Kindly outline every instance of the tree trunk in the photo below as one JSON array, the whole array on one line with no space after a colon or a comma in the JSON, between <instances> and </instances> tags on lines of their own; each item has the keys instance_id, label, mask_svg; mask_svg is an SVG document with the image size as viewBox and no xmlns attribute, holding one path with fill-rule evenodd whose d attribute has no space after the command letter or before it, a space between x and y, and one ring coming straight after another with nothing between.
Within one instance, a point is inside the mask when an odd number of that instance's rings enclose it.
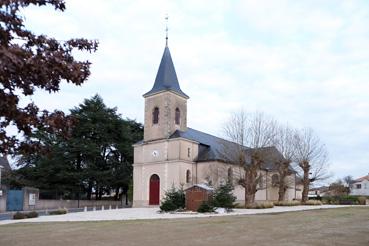
<instances>
[{"instance_id":1,"label":"tree trunk","mask_svg":"<svg viewBox=\"0 0 369 246\"><path fill-rule=\"evenodd\" d=\"M287 176L289 175L289 171L290 161L288 160L279 163L278 173L279 175L279 182L278 187L279 185L278 197L278 201L282 201L285 200L285 196L289 181L286 181Z\"/></svg>"},{"instance_id":2,"label":"tree trunk","mask_svg":"<svg viewBox=\"0 0 369 246\"><path fill-rule=\"evenodd\" d=\"M98 200L102 200L103 190L102 186L99 190L98 195Z\"/></svg>"},{"instance_id":3,"label":"tree trunk","mask_svg":"<svg viewBox=\"0 0 369 246\"><path fill-rule=\"evenodd\" d=\"M119 193L120 187L116 187L115 190L115 196L114 198L117 202L119 199Z\"/></svg>"},{"instance_id":4,"label":"tree trunk","mask_svg":"<svg viewBox=\"0 0 369 246\"><path fill-rule=\"evenodd\" d=\"M252 189L251 184L247 183L246 183L244 187L245 187L245 207L247 207L249 205L253 204L255 201L255 192L252 192Z\"/></svg>"},{"instance_id":5,"label":"tree trunk","mask_svg":"<svg viewBox=\"0 0 369 246\"><path fill-rule=\"evenodd\" d=\"M278 201L284 201L285 197L285 193L286 191L285 187L285 183L286 182L282 181L283 184L280 183L279 187L278 196L279 194L278 199Z\"/></svg>"},{"instance_id":6,"label":"tree trunk","mask_svg":"<svg viewBox=\"0 0 369 246\"><path fill-rule=\"evenodd\" d=\"M95 190L95 200L98 200L99 186L97 182Z\"/></svg>"},{"instance_id":7,"label":"tree trunk","mask_svg":"<svg viewBox=\"0 0 369 246\"><path fill-rule=\"evenodd\" d=\"M88 183L87 198L89 200L91 200L92 192L92 183L90 182Z\"/></svg>"},{"instance_id":8,"label":"tree trunk","mask_svg":"<svg viewBox=\"0 0 369 246\"><path fill-rule=\"evenodd\" d=\"M303 170L304 171L303 184L302 201L302 203L306 203L304 202L308 201L308 195L310 182L309 177L309 173L310 169L305 167Z\"/></svg>"},{"instance_id":9,"label":"tree trunk","mask_svg":"<svg viewBox=\"0 0 369 246\"><path fill-rule=\"evenodd\" d=\"M245 207L247 207L249 205L253 204L255 199L253 198L255 198L253 194L249 194L249 191L248 193L246 187L245 190Z\"/></svg>"}]
</instances>

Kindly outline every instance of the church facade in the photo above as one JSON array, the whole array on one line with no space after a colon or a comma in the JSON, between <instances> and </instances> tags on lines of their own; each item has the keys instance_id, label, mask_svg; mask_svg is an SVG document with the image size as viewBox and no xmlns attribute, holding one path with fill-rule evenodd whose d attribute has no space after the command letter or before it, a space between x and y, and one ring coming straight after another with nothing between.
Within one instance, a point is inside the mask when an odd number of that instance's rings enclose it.
<instances>
[{"instance_id":1,"label":"church facade","mask_svg":"<svg viewBox=\"0 0 369 246\"><path fill-rule=\"evenodd\" d=\"M187 101L189 97L181 90L168 46L166 45L153 88L143 96L145 101L144 120L144 139L134 145L133 182L133 207L158 206L166 192L173 186L177 188L182 185L186 188L198 183L211 183L214 187L227 180L232 180L235 174L243 171L238 167L226 162L221 152L225 145L232 146L234 143L188 127L187 122ZM273 183L278 173L272 160L267 160L260 172L265 177L260 189L256 194L256 201L278 200L278 188ZM285 199L289 200L298 199L299 193L296 187L296 176L293 172L288 178L290 184ZM235 193L238 202L242 203L244 199L244 189L235 182ZM267 151L279 153L274 147L270 147Z\"/></svg>"}]
</instances>

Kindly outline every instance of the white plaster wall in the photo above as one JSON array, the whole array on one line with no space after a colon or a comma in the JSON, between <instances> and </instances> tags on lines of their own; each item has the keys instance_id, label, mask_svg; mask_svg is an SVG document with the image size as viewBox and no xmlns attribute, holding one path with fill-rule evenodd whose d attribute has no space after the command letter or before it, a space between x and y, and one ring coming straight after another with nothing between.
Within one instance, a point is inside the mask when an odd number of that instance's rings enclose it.
<instances>
[{"instance_id":1,"label":"white plaster wall","mask_svg":"<svg viewBox=\"0 0 369 246\"><path fill-rule=\"evenodd\" d=\"M186 171L189 170L193 173L194 167L194 163L189 162L173 161L166 161L162 163L142 164L134 164L134 180L133 207L141 207L148 206L149 198L149 184L151 176L154 174L158 175L160 179L160 201L164 196L166 191L170 189L173 186L178 188L183 184L185 189L190 186L193 182L186 184Z\"/></svg>"},{"instance_id":2,"label":"white plaster wall","mask_svg":"<svg viewBox=\"0 0 369 246\"><path fill-rule=\"evenodd\" d=\"M237 197L237 201L241 203L244 202L244 188L236 183L237 179L242 176L243 172L242 168L230 164L226 164L221 162L214 161L212 162L204 162L198 163L198 182L201 183L210 181L216 187L222 182L226 181L228 177L228 168L232 168L233 171L234 183L233 182L235 188L233 193ZM255 201L265 201L267 200L272 201L278 200L278 187L272 187L272 175L278 172L272 172L260 171L263 176L262 182L261 180L262 185L255 195ZM297 193L295 194L295 175L291 175L287 178L287 182L290 188L287 189L285 199L288 200L292 200L296 198Z\"/></svg>"},{"instance_id":3,"label":"white plaster wall","mask_svg":"<svg viewBox=\"0 0 369 246\"><path fill-rule=\"evenodd\" d=\"M368 180L364 180L364 181L354 183L350 193L352 195L356 195L369 196L369 182ZM357 189L356 186L357 184L361 184L361 189Z\"/></svg>"}]
</instances>

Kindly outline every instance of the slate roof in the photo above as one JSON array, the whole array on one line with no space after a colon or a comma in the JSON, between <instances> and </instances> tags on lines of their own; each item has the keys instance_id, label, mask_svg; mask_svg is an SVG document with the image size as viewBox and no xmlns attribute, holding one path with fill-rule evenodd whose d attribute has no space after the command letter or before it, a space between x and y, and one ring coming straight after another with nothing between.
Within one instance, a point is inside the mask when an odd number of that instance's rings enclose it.
<instances>
[{"instance_id":1,"label":"slate roof","mask_svg":"<svg viewBox=\"0 0 369 246\"><path fill-rule=\"evenodd\" d=\"M179 84L174 66L168 46L165 47L165 48L157 74L153 88L148 92L143 95L145 97L164 91L171 91L177 94L186 98L189 98L181 89Z\"/></svg>"},{"instance_id":2,"label":"slate roof","mask_svg":"<svg viewBox=\"0 0 369 246\"><path fill-rule=\"evenodd\" d=\"M353 181L355 182L353 183L359 182L363 182L361 181L368 180L369 182L369 174L365 176L357 179Z\"/></svg>"},{"instance_id":3,"label":"slate roof","mask_svg":"<svg viewBox=\"0 0 369 246\"><path fill-rule=\"evenodd\" d=\"M183 138L191 140L199 143L199 154L196 162L215 161L221 161L228 162L226 156L225 150L229 149L230 150L237 148L241 148L239 144L208 134L188 127L187 131L183 131L177 130L170 136L170 139L179 138ZM276 160L283 158L282 154L273 146L259 149L259 151L262 151L264 156L263 165L263 169L272 170L276 170ZM241 146L243 147L247 158L251 159L251 154L254 149L245 146ZM296 172L291 168L289 169L293 172Z\"/></svg>"}]
</instances>

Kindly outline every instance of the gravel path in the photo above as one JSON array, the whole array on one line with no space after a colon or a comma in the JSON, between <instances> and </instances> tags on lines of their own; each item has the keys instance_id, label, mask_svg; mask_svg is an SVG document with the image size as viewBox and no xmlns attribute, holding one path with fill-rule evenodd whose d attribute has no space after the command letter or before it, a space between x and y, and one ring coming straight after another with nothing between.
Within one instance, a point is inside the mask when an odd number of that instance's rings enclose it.
<instances>
[{"instance_id":1,"label":"gravel path","mask_svg":"<svg viewBox=\"0 0 369 246\"><path fill-rule=\"evenodd\" d=\"M31 222L55 222L78 221L96 221L119 220L131 220L154 219L164 219L183 218L206 217L224 216L241 215L261 214L270 213L276 213L307 210L339 208L346 207L350 207L350 205L323 205L321 206L295 206L289 207L275 206L274 208L264 209L234 209L234 211L230 213L222 214L209 213L205 214L193 213L158 213L158 208L129 208L97 211L81 212L71 213L63 215L43 216L36 218L20 220L8 220L0 221L0 225L16 223Z\"/></svg>"}]
</instances>

